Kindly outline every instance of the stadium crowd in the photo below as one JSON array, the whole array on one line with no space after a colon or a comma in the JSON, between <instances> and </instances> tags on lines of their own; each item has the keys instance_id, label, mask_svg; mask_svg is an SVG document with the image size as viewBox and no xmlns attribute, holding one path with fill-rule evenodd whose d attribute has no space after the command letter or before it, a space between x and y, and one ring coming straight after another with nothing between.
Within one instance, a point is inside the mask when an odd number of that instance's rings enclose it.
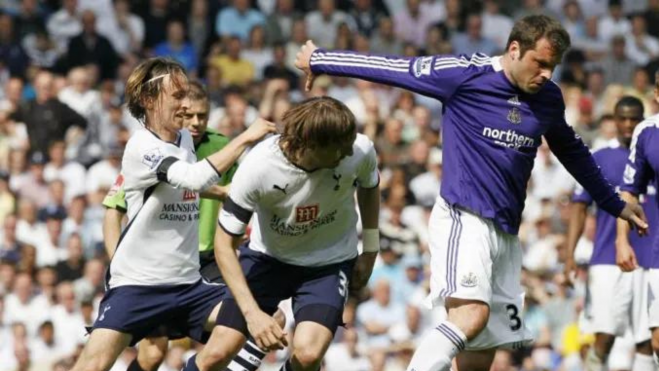
<instances>
[{"instance_id":1,"label":"stadium crowd","mask_svg":"<svg viewBox=\"0 0 659 371\"><path fill-rule=\"evenodd\" d=\"M381 254L366 291L354 294L346 303L345 328L338 331L325 359L324 371L404 370L423 332L438 321L439 312L428 310L424 302L428 289L427 219L442 182L442 108L440 102L401 90L345 78L318 77L312 91L304 92L304 78L293 64L297 50L309 38L321 47L410 56L443 54L502 53L514 20L529 14L547 14L562 21L574 44L553 77L564 93L567 120L593 151L617 138L612 113L615 102L625 94L643 100L646 117L659 111L653 92L655 71L659 68L659 0L136 0L3 0L0 16L0 277L0 371L68 371L85 341L85 327L94 323L104 288L104 272L109 262L102 243L103 200L120 171L122 151L133 130L141 126L122 105L126 78L140 60L150 56L171 56L206 85L212 102L208 126L232 139L259 116L278 123L289 106L310 96L329 95L342 101L354 112L361 130L375 142L379 157L382 195ZM527 292L524 319L537 340L531 349L498 352L492 370L581 370L585 351L592 343L592 334L578 322L585 308L587 265L593 245L595 218L590 214L575 256L580 266L574 286L564 285L561 264L574 181L543 143L535 163L520 235L524 252L524 285ZM160 371L180 370L193 344L185 340L173 342ZM269 354L262 370L277 370L286 351ZM112 370L124 370L135 356L135 349L127 349ZM157 254L157 246L144 246ZM633 352L633 344L620 354Z\"/></svg>"}]
</instances>

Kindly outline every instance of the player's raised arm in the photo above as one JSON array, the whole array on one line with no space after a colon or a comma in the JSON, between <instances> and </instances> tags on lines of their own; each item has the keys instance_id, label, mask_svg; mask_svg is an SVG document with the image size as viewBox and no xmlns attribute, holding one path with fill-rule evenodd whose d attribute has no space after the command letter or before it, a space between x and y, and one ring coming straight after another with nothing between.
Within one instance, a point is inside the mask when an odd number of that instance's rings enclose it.
<instances>
[{"instance_id":1,"label":"player's raised arm","mask_svg":"<svg viewBox=\"0 0 659 371\"><path fill-rule=\"evenodd\" d=\"M312 41L308 41L297 54L295 65L307 74L306 90L310 89L316 76L323 74L357 78L404 88L422 94L436 98L442 101L448 99L462 82L477 68L487 64L488 56L477 54L470 57L447 55L437 56L405 57L372 55L349 51L331 51L317 48Z\"/></svg>"}]
</instances>

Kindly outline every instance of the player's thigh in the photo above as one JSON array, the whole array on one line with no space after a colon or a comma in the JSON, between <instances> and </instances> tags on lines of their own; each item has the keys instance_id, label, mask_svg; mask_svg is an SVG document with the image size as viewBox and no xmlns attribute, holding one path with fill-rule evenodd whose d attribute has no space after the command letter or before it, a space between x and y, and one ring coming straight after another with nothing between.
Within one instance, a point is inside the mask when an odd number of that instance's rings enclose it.
<instances>
[{"instance_id":1,"label":"player's thigh","mask_svg":"<svg viewBox=\"0 0 659 371\"><path fill-rule=\"evenodd\" d=\"M649 275L649 270L638 268L632 274L632 302L628 316L630 319L633 336L635 344L640 344L646 342L651 339L651 335L649 323Z\"/></svg>"},{"instance_id":2,"label":"player's thigh","mask_svg":"<svg viewBox=\"0 0 659 371\"><path fill-rule=\"evenodd\" d=\"M525 293L521 285L522 250L519 245L519 241L517 236L495 230L496 240L492 248L493 253L492 292L492 297L489 304L490 308L487 326L474 338L467 345L467 350L477 350L497 348L518 348L530 343L532 339L532 334L526 327L523 314Z\"/></svg>"},{"instance_id":3,"label":"player's thigh","mask_svg":"<svg viewBox=\"0 0 659 371\"><path fill-rule=\"evenodd\" d=\"M655 337L659 337L659 320L659 269L650 269L648 275L649 287L650 291L649 302L649 326L653 331L653 340Z\"/></svg>"},{"instance_id":4,"label":"player's thigh","mask_svg":"<svg viewBox=\"0 0 659 371\"><path fill-rule=\"evenodd\" d=\"M490 369L496 353L496 349L486 349L488 350L472 351L464 351L458 354L456 358L457 371L489 371Z\"/></svg>"},{"instance_id":5,"label":"player's thigh","mask_svg":"<svg viewBox=\"0 0 659 371\"><path fill-rule=\"evenodd\" d=\"M110 369L120 354L130 343L132 338L130 334L122 333L114 330L103 328L98 328L93 331L80 356L72 371L106 371Z\"/></svg>"},{"instance_id":6,"label":"player's thigh","mask_svg":"<svg viewBox=\"0 0 659 371\"><path fill-rule=\"evenodd\" d=\"M619 336L623 336L629 321L629 315L631 311L633 293L632 286L633 273L624 273L615 265L594 265L589 268L588 277L588 291L585 312L586 316L591 324L591 330L596 333L601 333Z\"/></svg>"},{"instance_id":7,"label":"player's thigh","mask_svg":"<svg viewBox=\"0 0 659 371\"><path fill-rule=\"evenodd\" d=\"M300 324L305 321L313 322L325 326L333 335L339 326L343 324L343 313L348 295L349 279L356 260L353 259L323 267L307 268L300 268L300 274L296 275L296 282L297 288L292 297L293 311L296 323Z\"/></svg>"},{"instance_id":8,"label":"player's thigh","mask_svg":"<svg viewBox=\"0 0 659 371\"><path fill-rule=\"evenodd\" d=\"M308 364L320 362L327 350L333 338L333 333L325 326L315 322L305 321L297 324L294 334L293 341L293 353L295 358L303 364Z\"/></svg>"},{"instance_id":9,"label":"player's thigh","mask_svg":"<svg viewBox=\"0 0 659 371\"><path fill-rule=\"evenodd\" d=\"M429 223L431 262L432 274L430 280L431 291L430 295L433 305L444 306L444 299L448 297L481 301L489 305L491 299L492 291L491 283L493 264L492 258L496 241L495 229L492 223L466 211L448 205L442 198L438 198L431 215Z\"/></svg>"}]
</instances>

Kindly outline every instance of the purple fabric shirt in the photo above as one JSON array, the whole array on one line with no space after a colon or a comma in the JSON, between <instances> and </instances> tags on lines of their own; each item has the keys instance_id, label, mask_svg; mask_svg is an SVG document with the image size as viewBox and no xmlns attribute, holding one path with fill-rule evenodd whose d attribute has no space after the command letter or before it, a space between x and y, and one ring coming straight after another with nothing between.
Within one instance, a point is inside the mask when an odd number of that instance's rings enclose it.
<instances>
[{"instance_id":1,"label":"purple fabric shirt","mask_svg":"<svg viewBox=\"0 0 659 371\"><path fill-rule=\"evenodd\" d=\"M635 128L631 144L629 157L624 171L623 182L621 189L637 195L651 192L650 184L654 180L656 185L657 177L659 173L659 115L655 115L645 120ZM659 233L655 233L653 244L651 268L659 268ZM657 230L657 223L650 221L649 226L650 230ZM659 213L657 201L655 198L655 212Z\"/></svg>"},{"instance_id":2,"label":"purple fabric shirt","mask_svg":"<svg viewBox=\"0 0 659 371\"><path fill-rule=\"evenodd\" d=\"M443 166L445 175L442 181L441 195L448 203L467 209L484 218L491 219L502 231L517 235L521 221L527 186L537 150L543 135L553 152L566 168L589 192L601 208L615 216L619 215L625 204L601 173L588 149L565 121L562 93L556 84L549 82L536 94L527 94L511 84L504 74L498 57L492 58L481 54L453 56L447 55L406 58L375 56L345 51L328 51L319 48L312 55L310 64L313 73L353 77L404 88L440 100L444 106L443 127Z\"/></svg>"},{"instance_id":3,"label":"purple fabric shirt","mask_svg":"<svg viewBox=\"0 0 659 371\"><path fill-rule=\"evenodd\" d=\"M590 261L590 265L616 265L616 257L615 243L616 235L616 218L600 210L596 212L597 223L593 254ZM596 161L601 167L603 175L617 186L621 186L623 182L623 174L630 150L619 145L602 149L592 154ZM635 252L638 264L644 268L650 268L652 263L652 244L655 233L650 230L650 236L640 238L636 232L630 233L630 240ZM651 225L655 225L657 221L656 191L654 187L649 187L643 198L643 207ZM594 201L588 192L580 187L574 192L573 202L581 202L589 205Z\"/></svg>"}]
</instances>

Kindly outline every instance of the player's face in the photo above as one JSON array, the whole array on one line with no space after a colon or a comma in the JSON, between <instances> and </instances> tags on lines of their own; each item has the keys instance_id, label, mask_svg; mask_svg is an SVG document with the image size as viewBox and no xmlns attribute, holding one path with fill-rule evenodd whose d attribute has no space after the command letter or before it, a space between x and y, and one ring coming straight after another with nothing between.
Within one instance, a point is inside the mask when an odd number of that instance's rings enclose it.
<instances>
[{"instance_id":1,"label":"player's face","mask_svg":"<svg viewBox=\"0 0 659 371\"><path fill-rule=\"evenodd\" d=\"M615 113L615 119L618 132L618 138L624 145L629 146L631 142L632 137L635 126L643 120L643 111L639 107L633 106L619 106Z\"/></svg>"},{"instance_id":2,"label":"player's face","mask_svg":"<svg viewBox=\"0 0 659 371\"><path fill-rule=\"evenodd\" d=\"M332 144L328 146L311 150L307 154L309 157L315 168L336 168L344 158L353 155L353 144L355 139L353 136L352 140L348 140L343 143Z\"/></svg>"},{"instance_id":3,"label":"player's face","mask_svg":"<svg viewBox=\"0 0 659 371\"><path fill-rule=\"evenodd\" d=\"M169 75L164 77L163 86L160 95L159 100L155 106L158 112L156 119L165 127L170 130L174 130L178 131L184 127L184 121L186 112L190 107L190 102L188 98L188 82L186 77L181 75Z\"/></svg>"},{"instance_id":4,"label":"player's face","mask_svg":"<svg viewBox=\"0 0 659 371\"><path fill-rule=\"evenodd\" d=\"M190 103L190 108L185 112L184 119L184 127L188 129L195 140L196 140L202 137L206 131L208 125L209 109L208 101L198 100L192 100Z\"/></svg>"},{"instance_id":5,"label":"player's face","mask_svg":"<svg viewBox=\"0 0 659 371\"><path fill-rule=\"evenodd\" d=\"M519 58L520 53L519 46L515 41L511 47L511 53L518 56L512 60L512 71L513 77L518 87L523 91L530 94L535 94L549 81L555 68L560 62L561 56L556 54L547 39L542 38L537 41L534 49L528 50L524 53L523 57Z\"/></svg>"}]
</instances>

